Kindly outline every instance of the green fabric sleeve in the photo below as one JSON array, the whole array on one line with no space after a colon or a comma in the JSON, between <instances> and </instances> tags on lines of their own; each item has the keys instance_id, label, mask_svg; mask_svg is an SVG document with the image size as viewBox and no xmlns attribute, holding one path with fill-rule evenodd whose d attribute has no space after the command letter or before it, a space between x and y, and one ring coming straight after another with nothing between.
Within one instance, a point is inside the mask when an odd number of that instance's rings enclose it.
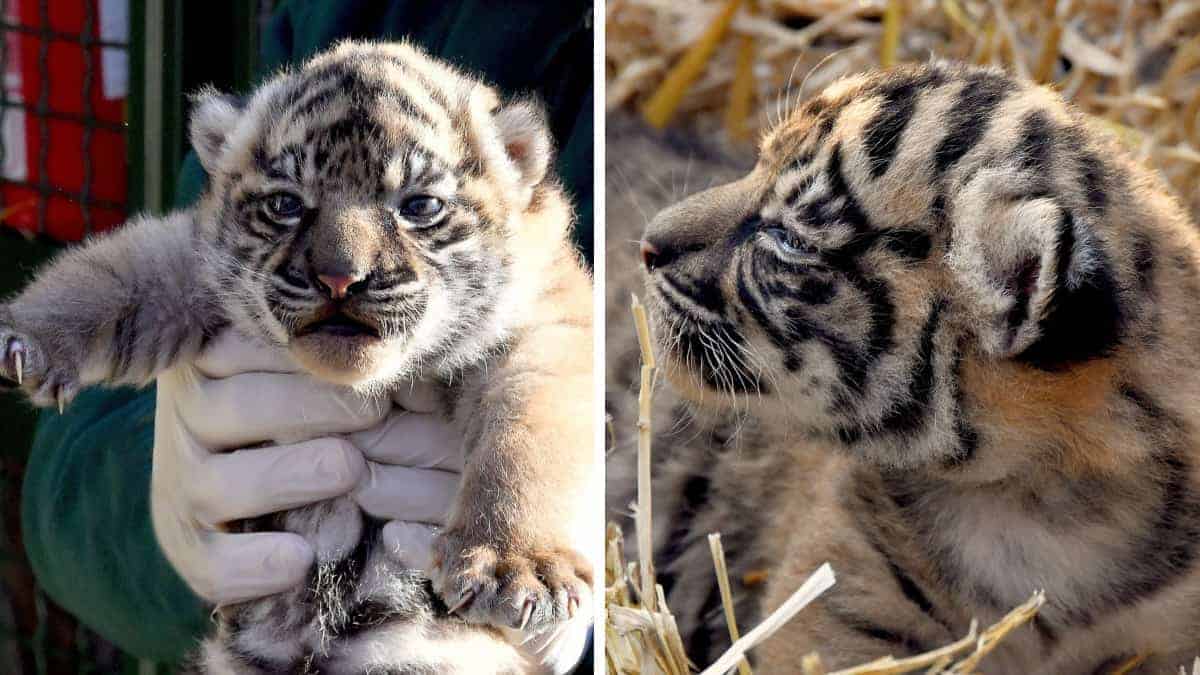
<instances>
[{"instance_id":1,"label":"green fabric sleeve","mask_svg":"<svg viewBox=\"0 0 1200 675\"><path fill-rule=\"evenodd\" d=\"M107 640L142 658L172 662L194 647L207 626L206 610L174 571L157 547L150 517L149 492L155 392L93 389L82 393L63 417L47 412L40 420L24 483L22 517L26 551L39 583L48 595Z\"/></svg>"},{"instance_id":2,"label":"green fabric sleeve","mask_svg":"<svg viewBox=\"0 0 1200 675\"><path fill-rule=\"evenodd\" d=\"M27 557L43 590L59 604L106 639L139 658L174 663L196 646L208 627L208 609L177 574L158 548L151 521L149 495L155 401L154 387L145 390L93 389L82 392L63 415L48 410L39 417L22 488L22 526ZM181 168L176 204L191 204L203 189L204 175L193 153Z\"/></svg>"},{"instance_id":3,"label":"green fabric sleeve","mask_svg":"<svg viewBox=\"0 0 1200 675\"><path fill-rule=\"evenodd\" d=\"M44 412L39 421L23 485L22 512L26 551L39 583L50 597L118 647L138 657L174 663L192 648L207 629L207 610L178 577L157 547L149 513L149 485L153 435L154 391L93 390L82 393L64 415ZM507 94L535 93L546 103L560 152L557 169L574 200L578 216L577 239L590 260L592 229L592 90L590 2L485 2L333 0L281 3L262 36L265 70L305 58L341 38L412 39L436 55L485 74ZM193 154L181 168L179 204L189 204L203 187L204 176Z\"/></svg>"}]
</instances>

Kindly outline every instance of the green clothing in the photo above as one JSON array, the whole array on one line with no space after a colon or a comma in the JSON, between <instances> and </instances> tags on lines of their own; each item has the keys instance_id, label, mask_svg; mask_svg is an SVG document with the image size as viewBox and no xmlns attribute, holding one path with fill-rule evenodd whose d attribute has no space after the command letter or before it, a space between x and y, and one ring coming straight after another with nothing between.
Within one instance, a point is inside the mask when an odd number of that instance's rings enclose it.
<instances>
[{"instance_id":1,"label":"green clothing","mask_svg":"<svg viewBox=\"0 0 1200 675\"><path fill-rule=\"evenodd\" d=\"M150 519L149 491L155 393L151 390L93 390L82 393L64 415L44 413L39 422L23 486L22 520L27 554L39 582L49 596L107 639L132 655L170 663L184 655L209 628L208 609L191 593L157 548ZM536 92L547 105L560 152L557 169L575 201L580 245L590 256L591 242L593 101L590 2L483 2L329 0L280 4L263 35L263 72L308 57L341 38L409 39L467 69L481 72L509 95ZM193 155L181 169L179 205L192 203L205 180Z\"/></svg>"}]
</instances>

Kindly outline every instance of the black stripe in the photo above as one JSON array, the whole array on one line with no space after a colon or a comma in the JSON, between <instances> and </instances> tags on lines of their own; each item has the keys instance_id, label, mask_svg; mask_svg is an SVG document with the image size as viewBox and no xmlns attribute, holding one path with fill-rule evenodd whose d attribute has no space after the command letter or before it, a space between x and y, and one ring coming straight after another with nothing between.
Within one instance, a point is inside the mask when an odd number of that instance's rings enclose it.
<instances>
[{"instance_id":1,"label":"black stripe","mask_svg":"<svg viewBox=\"0 0 1200 675\"><path fill-rule=\"evenodd\" d=\"M686 552L692 523L697 515L707 506L710 497L711 481L707 475L697 473L688 477L684 483L678 508L669 522L673 524L672 528L660 553L657 553L661 569L666 570ZM658 578L663 587L665 593L669 593L673 587L674 575L669 573L660 573Z\"/></svg>"},{"instance_id":2,"label":"black stripe","mask_svg":"<svg viewBox=\"0 0 1200 675\"><path fill-rule=\"evenodd\" d=\"M801 196L808 192L815 182L816 174L809 174L800 180L787 197L785 201L788 207L792 207L796 206ZM806 164L811 162L811 158L809 158ZM793 167L793 170L798 170L798 167Z\"/></svg>"},{"instance_id":3,"label":"black stripe","mask_svg":"<svg viewBox=\"0 0 1200 675\"><path fill-rule=\"evenodd\" d=\"M298 293L284 286L273 284L268 289L277 295L290 300L299 301L303 301L310 300L310 298L302 293Z\"/></svg>"},{"instance_id":4,"label":"black stripe","mask_svg":"<svg viewBox=\"0 0 1200 675\"><path fill-rule=\"evenodd\" d=\"M697 612L696 619L697 625L690 636L687 645L686 653L693 658L699 658L707 662L715 656L710 654L718 643L714 638L720 638L721 634L714 635L713 627L709 620L714 613L720 614L722 605L718 586L715 582L709 584L707 593ZM727 641L723 640L720 644L723 648Z\"/></svg>"},{"instance_id":5,"label":"black stripe","mask_svg":"<svg viewBox=\"0 0 1200 675\"><path fill-rule=\"evenodd\" d=\"M962 372L963 354L967 346L967 341L965 337L958 340L951 370L951 382L954 387L954 395L955 407L954 411L955 429L958 445L954 453L947 457L942 466L947 469L953 469L961 466L971 461L976 455L980 442L978 432L966 421L965 400L965 395L962 383Z\"/></svg>"},{"instance_id":6,"label":"black stripe","mask_svg":"<svg viewBox=\"0 0 1200 675\"><path fill-rule=\"evenodd\" d=\"M912 655L923 653L930 650L930 646L924 644L922 640L910 634L905 633L898 629L886 627L870 618L859 613L828 601L824 603L830 616L846 627L864 636L890 644Z\"/></svg>"},{"instance_id":7,"label":"black stripe","mask_svg":"<svg viewBox=\"0 0 1200 675\"><path fill-rule=\"evenodd\" d=\"M784 355L784 367L789 371L798 370L800 363L791 351L791 342L786 334L772 323L765 310L754 295L746 281L746 275L753 273L749 269L760 256L752 255L743 259L737 278L737 288L740 301L753 320L761 327L771 341Z\"/></svg>"},{"instance_id":8,"label":"black stripe","mask_svg":"<svg viewBox=\"0 0 1200 675\"><path fill-rule=\"evenodd\" d=\"M828 109L822 116L818 124L818 130L813 142L814 146L819 145L832 131L835 126L841 111L845 104L844 102Z\"/></svg>"},{"instance_id":9,"label":"black stripe","mask_svg":"<svg viewBox=\"0 0 1200 675\"><path fill-rule=\"evenodd\" d=\"M415 80L423 91L427 93L431 98L449 114L452 108L445 91L435 82L427 77L419 70L411 68L411 64L401 59L386 54L381 57L403 69L405 77ZM451 121L458 121L452 118Z\"/></svg>"},{"instance_id":10,"label":"black stripe","mask_svg":"<svg viewBox=\"0 0 1200 675\"><path fill-rule=\"evenodd\" d=\"M843 173L842 156L842 146L838 142L831 151L826 170L827 177L830 185L830 200L844 196L844 205L838 215L839 220L852 226L857 233L866 233L870 231L871 227L866 215L861 208Z\"/></svg>"},{"instance_id":11,"label":"black stripe","mask_svg":"<svg viewBox=\"0 0 1200 675\"><path fill-rule=\"evenodd\" d=\"M718 287L710 280L684 279L664 271L663 276L664 281L675 290L700 306L717 314L723 314L725 309L725 303L723 295Z\"/></svg>"},{"instance_id":12,"label":"black stripe","mask_svg":"<svg viewBox=\"0 0 1200 675\"><path fill-rule=\"evenodd\" d=\"M937 488L937 483L930 484L930 480L908 471L885 471L876 473L882 481L882 491L900 512L900 519L911 531L910 536L917 536L923 542L921 556L932 568L932 577L938 580L942 588L970 588L980 601L1006 611L1011 607L995 598L989 586L974 584L968 575L962 573L959 552L942 538L934 536L932 529L937 524L937 514L921 503L921 498Z\"/></svg>"},{"instance_id":13,"label":"black stripe","mask_svg":"<svg viewBox=\"0 0 1200 675\"><path fill-rule=\"evenodd\" d=\"M802 142L803 148L789 165L789 170L796 170L801 169L814 161L818 154L824 140L831 134L842 111L848 103L850 99L845 99L830 103L822 99L814 99L807 104L805 109L810 116L818 116L812 128L816 130L809 132L810 138Z\"/></svg>"},{"instance_id":14,"label":"black stripe","mask_svg":"<svg viewBox=\"0 0 1200 675\"><path fill-rule=\"evenodd\" d=\"M881 543L872 533L870 527L863 527L862 518L874 511L855 514L868 544L880 555L895 583L907 600L917 607L920 611L939 623L943 623L934 616L935 608L932 602L912 577L898 566L890 553L884 549Z\"/></svg>"},{"instance_id":15,"label":"black stripe","mask_svg":"<svg viewBox=\"0 0 1200 675\"><path fill-rule=\"evenodd\" d=\"M924 427L930 414L931 403L935 385L935 339L944 305L943 301L939 300L934 303L922 328L916 355L916 364L909 376L909 390L904 402L887 413L881 422L881 432L904 435L915 433Z\"/></svg>"},{"instance_id":16,"label":"black stripe","mask_svg":"<svg viewBox=\"0 0 1200 675\"><path fill-rule=\"evenodd\" d=\"M787 277L775 281L765 282L764 291L773 297L782 297L792 299L807 305L825 305L830 303L836 294L836 287L830 281L812 276L805 276L800 279L798 287L794 279Z\"/></svg>"},{"instance_id":17,"label":"black stripe","mask_svg":"<svg viewBox=\"0 0 1200 675\"><path fill-rule=\"evenodd\" d=\"M1016 151L1021 168L1033 174L1038 178L1043 178L1049 172L1053 148L1053 124L1044 110L1035 110L1028 113L1022 120L1021 124L1020 139Z\"/></svg>"},{"instance_id":18,"label":"black stripe","mask_svg":"<svg viewBox=\"0 0 1200 675\"><path fill-rule=\"evenodd\" d=\"M1015 293L1014 303L1005 316L1006 331L1005 344L1006 348L1010 347L1017 335L1028 319L1031 300L1037 288L1038 280L1041 269L1040 258L1032 257L1023 262L1016 272L1013 282Z\"/></svg>"},{"instance_id":19,"label":"black stripe","mask_svg":"<svg viewBox=\"0 0 1200 675\"><path fill-rule=\"evenodd\" d=\"M1033 627L1047 646L1055 646L1060 638L1057 632L1043 615L1036 615L1031 623Z\"/></svg>"},{"instance_id":20,"label":"black stripe","mask_svg":"<svg viewBox=\"0 0 1200 675\"><path fill-rule=\"evenodd\" d=\"M879 105L879 111L864 131L864 146L867 153L872 178L878 178L886 172L894 158L903 132L915 112L919 94L926 89L937 84L941 79L940 74L933 71L926 71L919 77L886 84L883 89L883 99Z\"/></svg>"},{"instance_id":21,"label":"black stripe","mask_svg":"<svg viewBox=\"0 0 1200 675\"><path fill-rule=\"evenodd\" d=\"M866 298L869 304L871 326L866 349L868 360L873 362L893 346L893 334L895 319L895 308L890 297L890 290L884 279L868 277L857 272L848 275L848 279Z\"/></svg>"},{"instance_id":22,"label":"black stripe","mask_svg":"<svg viewBox=\"0 0 1200 675\"><path fill-rule=\"evenodd\" d=\"M902 229L881 230L878 238L880 243L888 250L914 261L926 260L932 248L932 241L929 235L921 231Z\"/></svg>"},{"instance_id":23,"label":"black stripe","mask_svg":"<svg viewBox=\"0 0 1200 675\"><path fill-rule=\"evenodd\" d=\"M369 278L369 290L386 290L402 284L412 283L417 280L417 273L411 265L405 264L389 270L373 273Z\"/></svg>"},{"instance_id":24,"label":"black stripe","mask_svg":"<svg viewBox=\"0 0 1200 675\"><path fill-rule=\"evenodd\" d=\"M306 99L299 103L288 111L292 118L302 117L306 117L318 109L324 107L337 97L342 94L341 88L336 82L333 85L323 89L318 90ZM315 87L315 84L308 84L308 86Z\"/></svg>"},{"instance_id":25,"label":"black stripe","mask_svg":"<svg viewBox=\"0 0 1200 675\"><path fill-rule=\"evenodd\" d=\"M1133 245L1133 259L1134 269L1139 287L1148 299L1153 299L1156 295L1154 284L1156 256L1153 243L1147 235L1140 233L1134 236Z\"/></svg>"},{"instance_id":26,"label":"black stripe","mask_svg":"<svg viewBox=\"0 0 1200 675\"><path fill-rule=\"evenodd\" d=\"M350 609L344 629L338 637L345 639L353 638L371 629L376 628L394 619L404 618L408 613L401 610L397 607L379 600L372 599L359 603Z\"/></svg>"},{"instance_id":27,"label":"black stripe","mask_svg":"<svg viewBox=\"0 0 1200 675\"><path fill-rule=\"evenodd\" d=\"M427 242L428 250L435 251L443 249L453 244L467 240L476 233L476 228L468 224L458 224L430 227L432 236Z\"/></svg>"},{"instance_id":28,"label":"black stripe","mask_svg":"<svg viewBox=\"0 0 1200 675\"><path fill-rule=\"evenodd\" d=\"M943 173L974 147L982 137L998 105L1012 87L1011 82L1005 77L990 73L978 73L972 75L960 94L956 103L947 114L946 135L936 148L934 155L935 167L938 173Z\"/></svg>"},{"instance_id":29,"label":"black stripe","mask_svg":"<svg viewBox=\"0 0 1200 675\"><path fill-rule=\"evenodd\" d=\"M1107 204L1108 196L1108 182L1107 173L1104 163L1094 154L1088 152L1081 155L1079 160L1081 180L1089 208L1097 213L1104 210Z\"/></svg>"},{"instance_id":30,"label":"black stripe","mask_svg":"<svg viewBox=\"0 0 1200 675\"><path fill-rule=\"evenodd\" d=\"M113 343L114 353L112 361L113 365L113 380L119 380L128 373L133 357L138 330L136 324L138 317L138 311L136 307L126 309L116 320L113 330Z\"/></svg>"}]
</instances>

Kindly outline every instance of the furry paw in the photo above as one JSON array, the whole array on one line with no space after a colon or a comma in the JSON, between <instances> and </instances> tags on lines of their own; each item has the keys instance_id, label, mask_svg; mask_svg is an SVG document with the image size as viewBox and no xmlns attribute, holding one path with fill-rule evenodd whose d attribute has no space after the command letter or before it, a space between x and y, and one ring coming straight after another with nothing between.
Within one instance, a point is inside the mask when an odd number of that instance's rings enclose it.
<instances>
[{"instance_id":1,"label":"furry paw","mask_svg":"<svg viewBox=\"0 0 1200 675\"><path fill-rule=\"evenodd\" d=\"M567 620L575 615L583 598L590 594L591 568L584 557L568 548L553 548L522 551L506 551L490 543L468 543L459 531L451 530L439 536L435 542L432 578L434 590L449 607L449 611L471 622L536 631Z\"/></svg>"},{"instance_id":2,"label":"furry paw","mask_svg":"<svg viewBox=\"0 0 1200 675\"><path fill-rule=\"evenodd\" d=\"M45 407L55 406L61 411L79 391L79 381L76 370L63 364L53 363L47 352L33 336L13 328L9 322L3 320L4 316L0 308L0 378L15 383L28 394L34 405Z\"/></svg>"}]
</instances>

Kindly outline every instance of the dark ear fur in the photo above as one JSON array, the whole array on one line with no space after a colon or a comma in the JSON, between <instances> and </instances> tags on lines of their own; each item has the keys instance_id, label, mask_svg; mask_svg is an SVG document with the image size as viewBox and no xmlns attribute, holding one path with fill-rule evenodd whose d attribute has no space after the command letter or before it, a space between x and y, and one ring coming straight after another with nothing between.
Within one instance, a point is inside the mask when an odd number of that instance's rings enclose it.
<instances>
[{"instance_id":1,"label":"dark ear fur","mask_svg":"<svg viewBox=\"0 0 1200 675\"><path fill-rule=\"evenodd\" d=\"M242 113L241 102L233 96L225 95L210 87L206 87L192 96L193 107L190 125L190 141L205 171L211 174L215 172L225 148L228 135L235 126Z\"/></svg>"},{"instance_id":2,"label":"dark ear fur","mask_svg":"<svg viewBox=\"0 0 1200 675\"><path fill-rule=\"evenodd\" d=\"M997 204L969 198L956 219L954 239L947 261L959 280L965 301L971 305L981 350L999 358L1013 359L1044 370L1055 370L1109 354L1119 341L1123 323L1119 284L1103 243L1053 197L1036 196Z\"/></svg>"},{"instance_id":3,"label":"dark ear fur","mask_svg":"<svg viewBox=\"0 0 1200 675\"><path fill-rule=\"evenodd\" d=\"M1069 211L1064 210L1057 243L1054 292L1044 309L1039 324L1040 338L1017 356L1019 360L1045 370L1055 370L1071 364L1107 355L1116 345L1120 337L1123 319L1113 267L1107 255L1098 245L1084 253L1092 259L1085 265L1072 265L1078 244L1075 220Z\"/></svg>"}]
</instances>

